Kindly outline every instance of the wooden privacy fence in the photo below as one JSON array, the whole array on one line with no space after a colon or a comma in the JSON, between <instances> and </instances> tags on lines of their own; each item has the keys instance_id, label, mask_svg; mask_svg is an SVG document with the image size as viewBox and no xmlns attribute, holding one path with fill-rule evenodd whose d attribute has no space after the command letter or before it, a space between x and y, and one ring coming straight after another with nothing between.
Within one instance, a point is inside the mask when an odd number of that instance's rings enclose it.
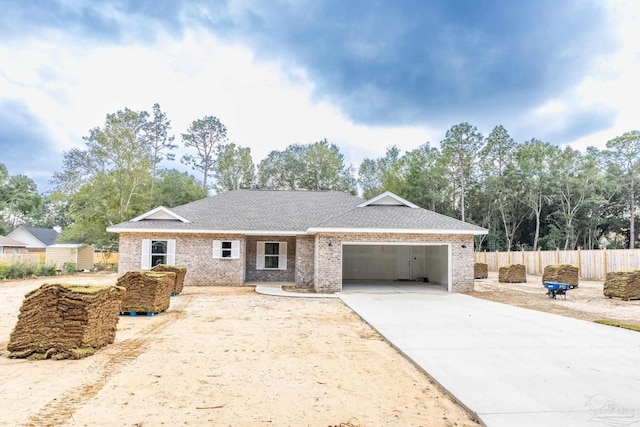
<instances>
[{"instance_id":1,"label":"wooden privacy fence","mask_svg":"<svg viewBox=\"0 0 640 427\"><path fill-rule=\"evenodd\" d=\"M607 272L640 269L640 249L620 249L604 250L540 251L479 252L475 252L475 262L486 263L489 271L497 271L500 267L511 264L525 264L527 274L542 275L546 265L563 264L572 264L579 268L580 278L594 280L605 280Z\"/></svg>"},{"instance_id":2,"label":"wooden privacy fence","mask_svg":"<svg viewBox=\"0 0 640 427\"><path fill-rule=\"evenodd\" d=\"M94 264L118 264L119 258L119 253L115 252L106 252L102 253L98 252L94 252L93 259Z\"/></svg>"}]
</instances>

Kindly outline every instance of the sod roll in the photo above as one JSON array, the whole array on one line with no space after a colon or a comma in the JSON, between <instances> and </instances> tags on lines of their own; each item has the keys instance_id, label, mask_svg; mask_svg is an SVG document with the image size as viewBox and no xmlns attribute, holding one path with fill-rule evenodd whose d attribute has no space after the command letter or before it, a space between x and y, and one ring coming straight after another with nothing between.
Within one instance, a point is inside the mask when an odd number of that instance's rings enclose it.
<instances>
[{"instance_id":1,"label":"sod roll","mask_svg":"<svg viewBox=\"0 0 640 427\"><path fill-rule=\"evenodd\" d=\"M521 264L513 264L505 266L499 268L499 279L498 277L500 283L524 283L527 281L526 276L526 267Z\"/></svg>"},{"instance_id":2,"label":"sod roll","mask_svg":"<svg viewBox=\"0 0 640 427\"><path fill-rule=\"evenodd\" d=\"M184 286L184 282L187 271L186 267L178 266L172 266L163 264L159 264L151 268L152 271L167 272L172 272L176 274L174 286L172 293L177 295L181 293Z\"/></svg>"},{"instance_id":3,"label":"sod roll","mask_svg":"<svg viewBox=\"0 0 640 427\"><path fill-rule=\"evenodd\" d=\"M9 357L16 358L44 359L48 358L59 359L77 359L94 354L96 350L109 344L114 341L120 306L126 292L124 288L116 286L107 287L63 284L44 284L39 288L27 294L21 307L16 326L10 336L8 347Z\"/></svg>"},{"instance_id":4,"label":"sod roll","mask_svg":"<svg viewBox=\"0 0 640 427\"><path fill-rule=\"evenodd\" d=\"M606 278L603 289L603 292L606 297L614 298L620 298L625 300L634 299L640 299L640 270L630 270L626 271L608 272Z\"/></svg>"},{"instance_id":5,"label":"sod roll","mask_svg":"<svg viewBox=\"0 0 640 427\"><path fill-rule=\"evenodd\" d=\"M120 310L122 312L136 312L159 313L169 308L171 294L174 288L175 282L175 273L171 272L163 272L144 270L145 271L130 271L126 273L118 279L117 285L126 289L126 294Z\"/></svg>"}]
</instances>

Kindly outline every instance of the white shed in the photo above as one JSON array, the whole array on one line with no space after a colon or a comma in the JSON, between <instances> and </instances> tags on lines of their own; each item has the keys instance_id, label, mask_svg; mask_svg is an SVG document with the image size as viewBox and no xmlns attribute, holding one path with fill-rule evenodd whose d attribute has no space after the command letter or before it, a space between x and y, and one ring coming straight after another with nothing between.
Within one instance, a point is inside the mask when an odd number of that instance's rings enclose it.
<instances>
[{"instance_id":1,"label":"white shed","mask_svg":"<svg viewBox=\"0 0 640 427\"><path fill-rule=\"evenodd\" d=\"M64 270L65 264L75 263L75 270L80 270L91 269L93 266L93 259L94 251L91 246L80 244L54 244L46 248L46 263L55 265L58 270Z\"/></svg>"}]
</instances>

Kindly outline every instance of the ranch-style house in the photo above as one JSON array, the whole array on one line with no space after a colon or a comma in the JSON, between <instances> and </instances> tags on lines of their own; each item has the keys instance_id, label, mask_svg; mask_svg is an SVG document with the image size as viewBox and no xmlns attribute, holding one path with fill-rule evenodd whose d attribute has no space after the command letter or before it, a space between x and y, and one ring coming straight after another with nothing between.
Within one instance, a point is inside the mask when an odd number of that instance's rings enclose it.
<instances>
[{"instance_id":1,"label":"ranch-style house","mask_svg":"<svg viewBox=\"0 0 640 427\"><path fill-rule=\"evenodd\" d=\"M319 293L341 292L343 283L381 284L393 281L429 283L456 293L473 290L473 259L474 236L488 233L486 229L424 209L388 191L367 201L346 193L331 191L303 191L233 190L173 208L158 207L126 222L111 226L106 230L119 234L119 274L131 270L148 269L157 263L187 267L185 286L202 285L245 285L263 282L287 282L301 286L313 287Z\"/></svg>"}]
</instances>

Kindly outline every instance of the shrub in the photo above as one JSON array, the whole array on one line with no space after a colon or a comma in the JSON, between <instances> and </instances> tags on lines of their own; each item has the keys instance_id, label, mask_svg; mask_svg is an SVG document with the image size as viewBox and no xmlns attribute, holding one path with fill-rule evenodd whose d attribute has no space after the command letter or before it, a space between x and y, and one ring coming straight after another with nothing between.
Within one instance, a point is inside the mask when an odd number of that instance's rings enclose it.
<instances>
[{"instance_id":1,"label":"shrub","mask_svg":"<svg viewBox=\"0 0 640 427\"><path fill-rule=\"evenodd\" d=\"M11 279L18 279L35 276L51 276L56 274L55 266L42 264L21 262L16 262L9 264L0 264L0 280Z\"/></svg>"},{"instance_id":2,"label":"shrub","mask_svg":"<svg viewBox=\"0 0 640 427\"><path fill-rule=\"evenodd\" d=\"M77 264L75 263L65 263L63 269L64 273L67 274L72 274L76 272L77 270Z\"/></svg>"},{"instance_id":3,"label":"shrub","mask_svg":"<svg viewBox=\"0 0 640 427\"><path fill-rule=\"evenodd\" d=\"M37 275L40 276L54 276L57 274L57 270L55 265L51 264L41 264L38 266L38 270Z\"/></svg>"}]
</instances>

